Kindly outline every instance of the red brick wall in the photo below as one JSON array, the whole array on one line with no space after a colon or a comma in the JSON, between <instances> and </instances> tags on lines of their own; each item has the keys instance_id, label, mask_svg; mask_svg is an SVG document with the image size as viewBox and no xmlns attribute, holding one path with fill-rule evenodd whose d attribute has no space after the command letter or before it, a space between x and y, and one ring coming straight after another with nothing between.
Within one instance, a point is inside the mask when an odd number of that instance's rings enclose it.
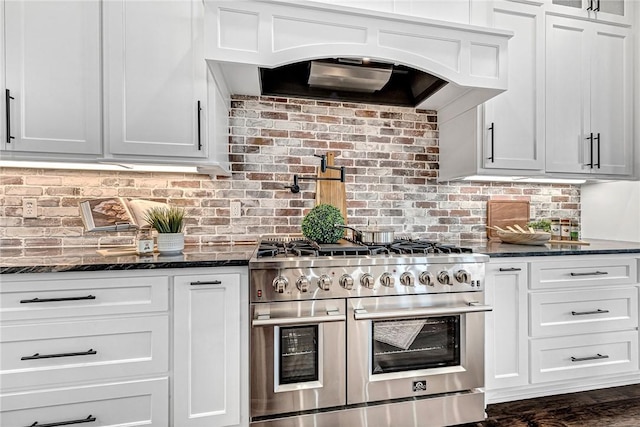
<instances>
[{"instance_id":1,"label":"red brick wall","mask_svg":"<svg viewBox=\"0 0 640 427\"><path fill-rule=\"evenodd\" d=\"M186 230L188 243L257 239L262 234L297 234L304 214L315 205L315 182L301 181L301 193L293 194L283 186L292 184L293 174L316 176L319 159L312 155L335 151L337 165L346 167L348 221L356 226L371 223L393 227L397 232L439 240L482 239L485 235L486 201L490 198L531 200L531 218L556 216L579 218L579 186L526 184L437 182L438 164L438 133L435 112L407 108L268 97L235 97L232 101L230 124L230 155L233 177L214 180L205 175L153 173L77 171L6 168L0 172L0 206L1 212L0 245L16 247L94 245L128 240L131 234L84 233L78 211L78 203L88 198L111 196L134 197L166 201L187 208L188 224ZM39 219L22 219L22 197L38 197ZM243 215L239 218L229 218L229 201L240 201Z\"/></svg>"}]
</instances>

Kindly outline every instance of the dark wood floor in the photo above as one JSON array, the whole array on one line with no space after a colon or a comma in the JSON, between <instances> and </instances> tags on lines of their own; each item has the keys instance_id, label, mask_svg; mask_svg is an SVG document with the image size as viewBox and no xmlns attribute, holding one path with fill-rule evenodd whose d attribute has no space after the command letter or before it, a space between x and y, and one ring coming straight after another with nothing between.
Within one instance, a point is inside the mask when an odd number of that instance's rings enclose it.
<instances>
[{"instance_id":1,"label":"dark wood floor","mask_svg":"<svg viewBox=\"0 0 640 427\"><path fill-rule=\"evenodd\" d=\"M575 393L489 405L486 411L489 418L484 422L464 425L464 427L633 427L640 427L640 384L606 389Z\"/></svg>"}]
</instances>

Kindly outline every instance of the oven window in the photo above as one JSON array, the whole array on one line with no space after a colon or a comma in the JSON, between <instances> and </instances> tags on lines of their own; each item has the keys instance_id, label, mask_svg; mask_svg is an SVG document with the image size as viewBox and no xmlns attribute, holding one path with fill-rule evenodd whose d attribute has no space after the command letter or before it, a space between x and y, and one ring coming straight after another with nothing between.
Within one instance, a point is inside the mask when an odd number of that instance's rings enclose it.
<instances>
[{"instance_id":1,"label":"oven window","mask_svg":"<svg viewBox=\"0 0 640 427\"><path fill-rule=\"evenodd\" d=\"M310 326L286 327L280 327L280 361L279 384L285 384L299 383L318 380L318 325Z\"/></svg>"},{"instance_id":2,"label":"oven window","mask_svg":"<svg viewBox=\"0 0 640 427\"><path fill-rule=\"evenodd\" d=\"M460 365L460 316L444 316L418 319L409 319L373 322L373 349L372 360L373 374L377 374L408 371L440 367L455 366Z\"/></svg>"}]
</instances>

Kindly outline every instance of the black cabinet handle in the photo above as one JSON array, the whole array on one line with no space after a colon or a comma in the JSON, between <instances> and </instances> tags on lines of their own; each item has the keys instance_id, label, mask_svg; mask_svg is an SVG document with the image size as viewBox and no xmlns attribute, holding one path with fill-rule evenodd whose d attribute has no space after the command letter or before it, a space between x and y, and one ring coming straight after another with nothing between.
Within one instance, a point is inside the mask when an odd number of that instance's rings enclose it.
<instances>
[{"instance_id":1,"label":"black cabinet handle","mask_svg":"<svg viewBox=\"0 0 640 427\"><path fill-rule=\"evenodd\" d=\"M201 102L199 99L197 102L197 126L198 146L198 150L202 150L201 133Z\"/></svg>"},{"instance_id":2,"label":"black cabinet handle","mask_svg":"<svg viewBox=\"0 0 640 427\"><path fill-rule=\"evenodd\" d=\"M29 303L40 303L55 302L66 301L89 300L94 300L97 298L92 295L87 295L89 296L73 297L49 298L36 298L24 300L20 300L20 304Z\"/></svg>"},{"instance_id":3,"label":"black cabinet handle","mask_svg":"<svg viewBox=\"0 0 640 427\"><path fill-rule=\"evenodd\" d=\"M492 122L490 127L488 128L490 132L491 137L490 141L491 147L491 154L488 158L493 164L494 160L494 122Z\"/></svg>"},{"instance_id":4,"label":"black cabinet handle","mask_svg":"<svg viewBox=\"0 0 640 427\"><path fill-rule=\"evenodd\" d=\"M597 147L596 145L598 163L593 165L596 167L599 169L600 169L600 133L597 133L597 136L593 139L597 141Z\"/></svg>"},{"instance_id":5,"label":"black cabinet handle","mask_svg":"<svg viewBox=\"0 0 640 427\"><path fill-rule=\"evenodd\" d=\"M606 275L609 273L607 272L596 271L594 272L577 273L571 272L570 275L573 276L583 276L602 275Z\"/></svg>"},{"instance_id":6,"label":"black cabinet handle","mask_svg":"<svg viewBox=\"0 0 640 427\"><path fill-rule=\"evenodd\" d=\"M200 281L192 282L189 284L193 286L204 285L217 285L222 284L222 282L218 280L214 280L210 281Z\"/></svg>"},{"instance_id":7,"label":"black cabinet handle","mask_svg":"<svg viewBox=\"0 0 640 427\"><path fill-rule=\"evenodd\" d=\"M521 268L516 268L513 267L509 268L499 268L499 271L502 272L508 272L521 271Z\"/></svg>"},{"instance_id":8,"label":"black cabinet handle","mask_svg":"<svg viewBox=\"0 0 640 427\"><path fill-rule=\"evenodd\" d=\"M592 360L605 359L610 357L607 355L603 355L598 353L597 355L593 356L577 358L576 357L572 357L569 359L573 362L576 362Z\"/></svg>"},{"instance_id":9,"label":"black cabinet handle","mask_svg":"<svg viewBox=\"0 0 640 427\"><path fill-rule=\"evenodd\" d=\"M586 164L591 168L593 168L594 165L593 160L593 142L594 138L593 133L590 133L590 137L586 138L586 139L590 141L590 163Z\"/></svg>"},{"instance_id":10,"label":"black cabinet handle","mask_svg":"<svg viewBox=\"0 0 640 427\"><path fill-rule=\"evenodd\" d=\"M84 423L95 422L97 418L90 415L87 418L75 420L64 421L44 424L41 424L37 421L30 425L24 427L53 427Z\"/></svg>"},{"instance_id":11,"label":"black cabinet handle","mask_svg":"<svg viewBox=\"0 0 640 427\"><path fill-rule=\"evenodd\" d=\"M584 315L599 314L607 313L611 312L608 310L604 310L598 309L594 311L590 311L580 312L573 311L570 313L574 316Z\"/></svg>"},{"instance_id":12,"label":"black cabinet handle","mask_svg":"<svg viewBox=\"0 0 640 427\"><path fill-rule=\"evenodd\" d=\"M10 109L11 105L10 100L16 99L10 95L10 90L6 88L5 92L5 96L6 118L6 143L11 143L11 140L16 138L11 135L11 116Z\"/></svg>"},{"instance_id":13,"label":"black cabinet handle","mask_svg":"<svg viewBox=\"0 0 640 427\"><path fill-rule=\"evenodd\" d=\"M90 350L83 352L64 353L56 354L49 354L41 355L37 353L31 356L25 356L21 357L21 360L32 360L49 358L70 357L77 356L94 355L98 352L90 348Z\"/></svg>"}]
</instances>

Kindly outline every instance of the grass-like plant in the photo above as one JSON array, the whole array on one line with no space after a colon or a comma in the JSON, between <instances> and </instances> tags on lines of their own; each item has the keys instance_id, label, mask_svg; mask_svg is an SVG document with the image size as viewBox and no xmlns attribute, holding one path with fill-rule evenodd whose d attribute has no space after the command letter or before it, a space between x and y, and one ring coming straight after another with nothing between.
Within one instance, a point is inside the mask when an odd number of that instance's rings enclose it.
<instances>
[{"instance_id":1,"label":"grass-like plant","mask_svg":"<svg viewBox=\"0 0 640 427\"><path fill-rule=\"evenodd\" d=\"M172 207L155 207L150 209L145 212L145 219L149 225L160 233L179 233L183 231L184 227L184 220L185 212L182 208L170 206Z\"/></svg>"}]
</instances>

